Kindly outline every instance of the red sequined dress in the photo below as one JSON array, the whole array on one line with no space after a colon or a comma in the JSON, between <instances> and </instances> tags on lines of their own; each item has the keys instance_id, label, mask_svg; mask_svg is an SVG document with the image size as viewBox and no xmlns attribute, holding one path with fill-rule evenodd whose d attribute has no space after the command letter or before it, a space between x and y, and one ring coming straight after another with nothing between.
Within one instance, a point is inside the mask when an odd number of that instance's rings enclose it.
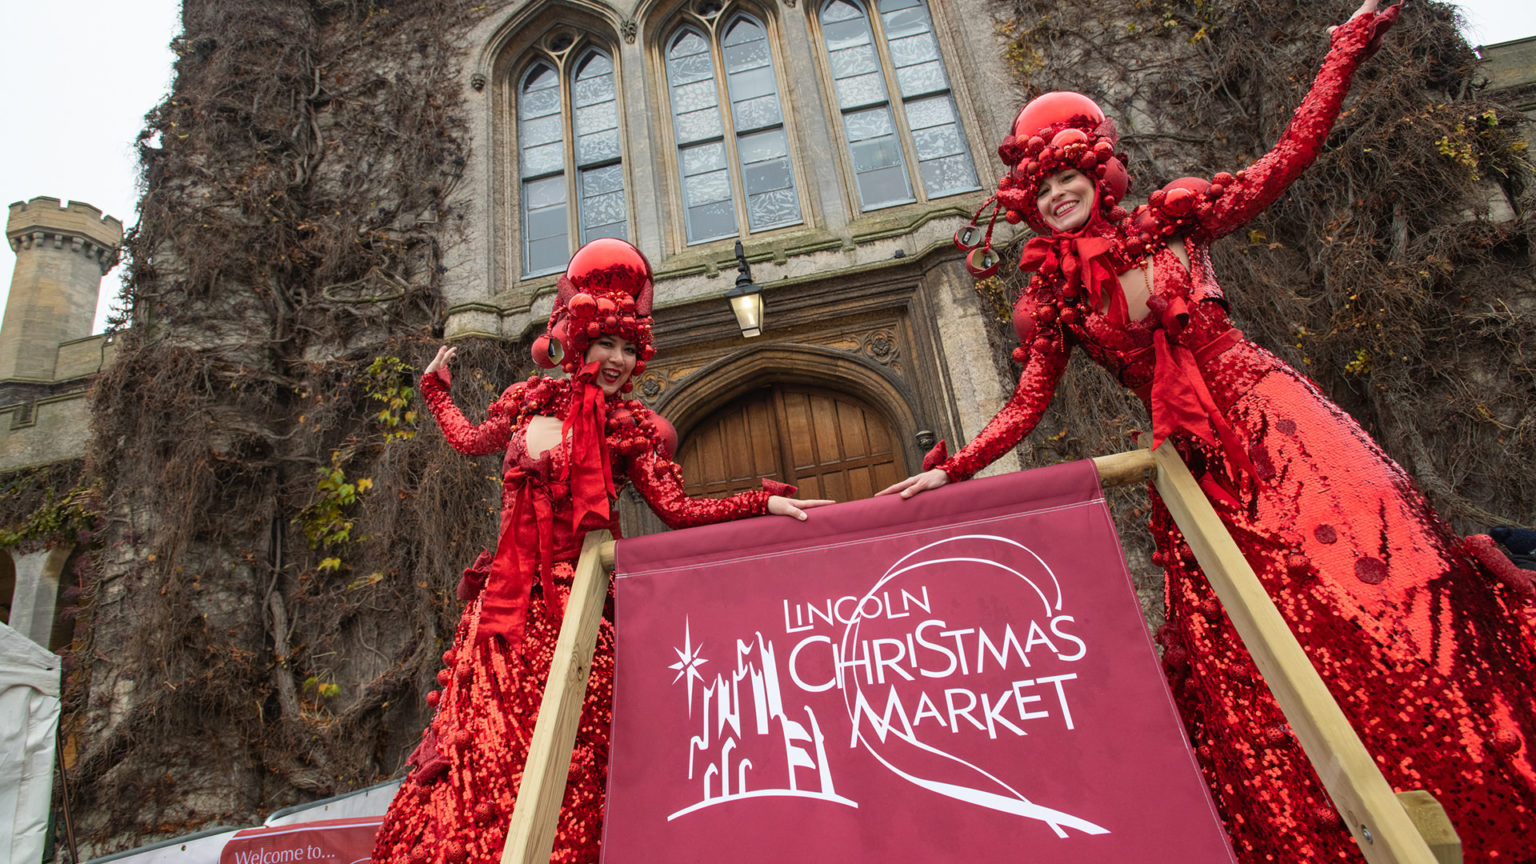
<instances>
[{"instance_id":1,"label":"red sequined dress","mask_svg":"<svg viewBox=\"0 0 1536 864\"><path fill-rule=\"evenodd\" d=\"M449 397L447 385L434 374L421 380L421 390L451 446L470 457L505 451L502 528L496 557L485 552L467 572L458 592L467 605L437 681L443 688L428 698L438 709L410 761L412 769L390 807L376 841L374 861L396 864L499 862L573 576L573 564L587 530L604 526L617 532L617 519L576 525L572 504L574 434L537 457L527 451L526 434L532 416L568 417L574 400L570 379L536 378L508 389L492 406L486 423L470 424ZM627 478L669 526L683 527L765 514L769 492L747 492L724 499L692 499L684 493L678 468L658 450L650 413L637 403L610 399L601 404L611 471L620 485ZM613 633L611 595L600 628L555 841L553 862L597 862L599 857L612 699Z\"/></svg>"},{"instance_id":2,"label":"red sequined dress","mask_svg":"<svg viewBox=\"0 0 1536 864\"><path fill-rule=\"evenodd\" d=\"M1395 790L1427 789L1444 805L1462 840L1467 862L1536 862L1536 640L1525 596L1477 564L1404 473L1354 421L1292 368L1233 329L1210 264L1209 244L1269 205L1315 156L1338 109L1368 33L1345 26L1303 105L1277 147L1244 173L1187 230L1188 269L1166 245L1152 252L1152 311L1139 322L1062 297L1062 280L1035 278L1020 301L1038 324L1024 336L1025 365L1013 398L971 443L941 466L955 481L968 477L1020 442L1046 408L1075 345L1147 403L1156 427L1163 424L1208 492L1223 521ZM1154 496L1155 559L1166 569L1165 669L1205 775L1241 861L1317 862L1362 859L1165 507ZM1092 226L1089 232L1123 242L1134 221Z\"/></svg>"}]
</instances>

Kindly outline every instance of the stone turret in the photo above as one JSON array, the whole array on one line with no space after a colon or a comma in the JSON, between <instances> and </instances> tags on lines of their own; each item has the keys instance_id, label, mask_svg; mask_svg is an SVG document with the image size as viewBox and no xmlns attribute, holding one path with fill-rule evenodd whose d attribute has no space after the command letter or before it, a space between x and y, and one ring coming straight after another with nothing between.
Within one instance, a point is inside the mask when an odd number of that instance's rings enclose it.
<instances>
[{"instance_id":1,"label":"stone turret","mask_svg":"<svg viewBox=\"0 0 1536 864\"><path fill-rule=\"evenodd\" d=\"M42 196L11 204L5 235L17 257L0 335L0 381L15 380L54 381L59 345L91 335L102 278L114 266L124 230L121 221L88 204L73 200L65 207L58 198Z\"/></svg>"}]
</instances>

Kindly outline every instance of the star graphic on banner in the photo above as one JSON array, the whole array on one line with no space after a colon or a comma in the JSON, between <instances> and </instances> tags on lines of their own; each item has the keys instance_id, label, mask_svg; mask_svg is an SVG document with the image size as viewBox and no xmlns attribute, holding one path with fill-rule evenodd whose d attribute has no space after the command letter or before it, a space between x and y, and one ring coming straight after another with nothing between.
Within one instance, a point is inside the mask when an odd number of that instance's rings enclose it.
<instances>
[{"instance_id":1,"label":"star graphic on banner","mask_svg":"<svg viewBox=\"0 0 1536 864\"><path fill-rule=\"evenodd\" d=\"M685 617L685 643L682 649L673 648L679 659L678 663L671 664L667 667L677 671L673 683L687 676L688 703L691 714L693 681L696 679L703 683L703 677L697 668L708 661L700 656L702 646L691 646L691 624Z\"/></svg>"}]
</instances>

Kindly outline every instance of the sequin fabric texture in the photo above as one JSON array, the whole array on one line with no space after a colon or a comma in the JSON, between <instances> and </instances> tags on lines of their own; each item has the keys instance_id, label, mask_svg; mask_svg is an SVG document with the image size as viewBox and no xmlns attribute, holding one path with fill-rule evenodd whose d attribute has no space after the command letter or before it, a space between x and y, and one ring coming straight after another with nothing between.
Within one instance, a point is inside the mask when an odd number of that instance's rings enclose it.
<instances>
[{"instance_id":1,"label":"sequin fabric texture","mask_svg":"<svg viewBox=\"0 0 1536 864\"><path fill-rule=\"evenodd\" d=\"M486 423L469 423L449 398L447 386L435 376L424 376L420 388L450 444L468 456L508 451L503 496L504 507L522 492L521 484L534 484L552 509L554 605L539 584L533 587L522 641L514 648L499 636L487 638L477 632L482 595L480 584L490 567L488 553L465 574L469 600L437 680L441 688L428 698L438 709L411 761L412 770L393 801L375 842L374 861L395 864L447 864L499 862L562 619L550 608L563 609L583 535L571 530L571 502L558 486L569 457L569 444L558 445L543 455L543 471L529 471L524 437L532 412L525 410L528 385L511 387L493 407ZM613 630L611 598L601 623L551 860L563 864L595 862L599 859L612 701ZM765 514L769 492L749 492L723 499L694 499L685 495L677 466L653 448L626 456L615 455L614 479L627 478L669 526L683 527ZM549 406L557 408L571 402L558 391L567 384L553 381ZM610 399L609 418L626 417L632 407Z\"/></svg>"},{"instance_id":2,"label":"sequin fabric texture","mask_svg":"<svg viewBox=\"0 0 1536 864\"><path fill-rule=\"evenodd\" d=\"M1277 147L1242 173L1184 238L1189 268L1162 242L1149 255L1153 294L1147 318L1116 326L1105 313L1064 298L1050 280L1035 278L1019 303L1044 308L1021 353L1025 365L1015 394L980 435L941 467L954 479L966 478L1020 442L1047 407L1073 346L1080 347L1152 408L1159 339L1168 340L1162 358L1183 357L1251 463L1245 468L1219 438L1176 433L1172 439L1210 494L1222 519L1395 791L1428 789L1448 811L1469 862L1536 862L1536 635L1532 608L1476 563L1403 472L1356 423L1295 370L1233 331L1209 262L1208 245L1268 205L1317 154L1371 33L1364 24L1342 27L1315 83ZM1177 528L1154 492L1152 529L1166 577L1167 624L1159 633L1166 673L1200 764L1242 862L1311 862L1363 860Z\"/></svg>"}]
</instances>

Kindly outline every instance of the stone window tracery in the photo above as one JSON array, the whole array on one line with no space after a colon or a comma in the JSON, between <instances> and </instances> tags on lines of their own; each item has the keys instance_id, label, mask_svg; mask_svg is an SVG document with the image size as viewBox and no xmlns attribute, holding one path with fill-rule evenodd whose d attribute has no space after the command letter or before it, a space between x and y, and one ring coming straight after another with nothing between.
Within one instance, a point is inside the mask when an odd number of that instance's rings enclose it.
<instances>
[{"instance_id":1,"label":"stone window tracery","mask_svg":"<svg viewBox=\"0 0 1536 864\"><path fill-rule=\"evenodd\" d=\"M560 271L579 244L601 237L628 238L628 220L616 72L611 53L564 31L545 39L540 50L518 78L515 93L524 277Z\"/></svg>"},{"instance_id":2,"label":"stone window tracery","mask_svg":"<svg viewBox=\"0 0 1536 864\"><path fill-rule=\"evenodd\" d=\"M802 219L769 32L763 22L752 14L711 0L701 0L685 13L682 20L663 42L663 57L683 201L683 220L689 245L801 223Z\"/></svg>"},{"instance_id":3,"label":"stone window tracery","mask_svg":"<svg viewBox=\"0 0 1536 864\"><path fill-rule=\"evenodd\" d=\"M819 10L818 22L842 121L844 142L854 174L860 206L864 211L973 191L980 186L941 55L931 17L923 0L874 0L874 17L865 0L825 0Z\"/></svg>"}]
</instances>

